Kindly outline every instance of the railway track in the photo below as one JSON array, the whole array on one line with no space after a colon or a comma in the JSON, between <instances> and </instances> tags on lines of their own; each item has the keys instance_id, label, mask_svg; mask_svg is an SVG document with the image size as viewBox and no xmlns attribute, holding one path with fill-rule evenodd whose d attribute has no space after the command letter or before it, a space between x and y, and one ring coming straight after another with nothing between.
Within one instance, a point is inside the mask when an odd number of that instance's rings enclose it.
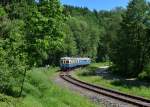
<instances>
[{"instance_id":1,"label":"railway track","mask_svg":"<svg viewBox=\"0 0 150 107\"><path fill-rule=\"evenodd\" d=\"M90 84L74 78L70 75L67 73L63 74L60 74L60 77L66 81L77 86L88 90L96 93L99 94L112 98L116 99L120 101L135 105L135 106L144 107L150 107L150 100L148 99L146 99L144 98L131 95L130 95L116 91L102 87Z\"/></svg>"}]
</instances>

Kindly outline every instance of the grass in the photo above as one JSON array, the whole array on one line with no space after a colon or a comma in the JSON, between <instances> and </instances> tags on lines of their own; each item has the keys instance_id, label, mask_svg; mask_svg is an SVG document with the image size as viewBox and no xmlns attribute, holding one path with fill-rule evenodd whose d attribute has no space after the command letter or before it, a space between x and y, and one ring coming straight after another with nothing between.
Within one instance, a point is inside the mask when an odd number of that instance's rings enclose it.
<instances>
[{"instance_id":1,"label":"grass","mask_svg":"<svg viewBox=\"0 0 150 107\"><path fill-rule=\"evenodd\" d=\"M62 88L53 83L52 81L53 75L54 77L57 73L58 68L52 67L49 68L35 68L28 72L25 84L24 86L23 97L19 98L15 98L9 97L5 95L0 94L0 107L97 107L97 105L93 103L86 98L76 94L77 93L71 92L68 89Z\"/></svg>"},{"instance_id":2,"label":"grass","mask_svg":"<svg viewBox=\"0 0 150 107\"><path fill-rule=\"evenodd\" d=\"M88 67L92 68L91 67L99 68L100 67L107 66L111 65L111 62L102 62L100 63L93 63L88 66Z\"/></svg>"},{"instance_id":3,"label":"grass","mask_svg":"<svg viewBox=\"0 0 150 107\"><path fill-rule=\"evenodd\" d=\"M141 96L146 98L150 99L150 84L148 83L143 82L136 80L137 81L131 80L126 80L122 78L117 77L113 75L110 76L112 77L99 76L95 75L95 71L91 71L93 70L96 70L98 67L107 65L109 63L99 63L97 64L91 64L89 67L77 69L76 72L74 72L73 76L77 78L87 82L90 83L103 86L108 88L120 91L126 93L133 95ZM91 68L95 68L93 69L91 70Z\"/></svg>"}]
</instances>

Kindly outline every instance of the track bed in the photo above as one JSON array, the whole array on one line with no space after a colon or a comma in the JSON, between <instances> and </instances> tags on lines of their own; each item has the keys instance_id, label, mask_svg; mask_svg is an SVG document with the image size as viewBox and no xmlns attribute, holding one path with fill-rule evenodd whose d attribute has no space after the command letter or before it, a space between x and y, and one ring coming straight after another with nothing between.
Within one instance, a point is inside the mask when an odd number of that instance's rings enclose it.
<instances>
[{"instance_id":1,"label":"track bed","mask_svg":"<svg viewBox=\"0 0 150 107\"><path fill-rule=\"evenodd\" d=\"M60 77L66 81L68 81L68 82L73 84L77 86L88 90L94 92L98 94L105 95L105 96L113 98L121 101L124 102L135 105L135 106L144 107L150 107L150 100L148 99L147 99L140 97L130 95L126 94L116 91L112 90L102 87L90 84L79 80L74 78L68 73L64 73L62 74L61 72Z\"/></svg>"}]
</instances>

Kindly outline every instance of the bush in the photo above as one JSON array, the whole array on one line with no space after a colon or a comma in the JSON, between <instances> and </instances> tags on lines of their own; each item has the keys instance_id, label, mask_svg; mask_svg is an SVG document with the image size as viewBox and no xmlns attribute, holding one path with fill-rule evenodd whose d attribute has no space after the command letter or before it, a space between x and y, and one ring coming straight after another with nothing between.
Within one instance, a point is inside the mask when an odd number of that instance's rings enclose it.
<instances>
[{"instance_id":1,"label":"bush","mask_svg":"<svg viewBox=\"0 0 150 107\"><path fill-rule=\"evenodd\" d=\"M7 96L3 94L0 94L0 107L11 107L9 106L14 107L15 107L15 103L16 101L13 97Z\"/></svg>"},{"instance_id":2,"label":"bush","mask_svg":"<svg viewBox=\"0 0 150 107\"><path fill-rule=\"evenodd\" d=\"M139 76L139 79L147 81L150 81L150 64L148 64L145 68L143 72L139 74L138 78Z\"/></svg>"},{"instance_id":3,"label":"bush","mask_svg":"<svg viewBox=\"0 0 150 107\"><path fill-rule=\"evenodd\" d=\"M81 73L80 71L79 75L86 76L91 76L96 75L96 74L95 70L92 70L84 68L85 69L80 69Z\"/></svg>"},{"instance_id":4,"label":"bush","mask_svg":"<svg viewBox=\"0 0 150 107\"><path fill-rule=\"evenodd\" d=\"M33 70L30 72L29 73L27 78L28 78L29 83L30 83L39 89L40 91L44 91L46 89L50 87L46 84L50 84L48 83L48 79L45 72L44 71L44 70L42 70L43 72L40 71L40 70L36 69L34 70Z\"/></svg>"},{"instance_id":5,"label":"bush","mask_svg":"<svg viewBox=\"0 0 150 107\"><path fill-rule=\"evenodd\" d=\"M47 77L45 72L44 72L44 68L43 71L41 67L40 69L32 69L32 70L28 72L25 84L24 85L24 94L27 95L25 94L30 94L37 97L41 97L43 96L42 94L46 89L50 88L49 84L48 80L49 81ZM42 70L43 72L41 72Z\"/></svg>"},{"instance_id":6,"label":"bush","mask_svg":"<svg viewBox=\"0 0 150 107\"><path fill-rule=\"evenodd\" d=\"M42 95L41 91L36 87L34 85L27 82L24 84L24 87L23 96L29 94L35 97L41 97Z\"/></svg>"}]
</instances>

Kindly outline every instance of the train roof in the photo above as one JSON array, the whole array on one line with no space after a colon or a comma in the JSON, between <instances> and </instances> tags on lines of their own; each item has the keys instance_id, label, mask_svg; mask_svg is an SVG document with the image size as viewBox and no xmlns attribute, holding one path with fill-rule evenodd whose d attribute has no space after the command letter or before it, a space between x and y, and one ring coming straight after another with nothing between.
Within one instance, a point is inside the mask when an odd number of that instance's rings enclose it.
<instances>
[{"instance_id":1,"label":"train roof","mask_svg":"<svg viewBox=\"0 0 150 107\"><path fill-rule=\"evenodd\" d=\"M61 60L65 60L63 59L69 60L73 59L84 60L90 60L90 58L83 57L85 58L77 57L62 57Z\"/></svg>"}]
</instances>

